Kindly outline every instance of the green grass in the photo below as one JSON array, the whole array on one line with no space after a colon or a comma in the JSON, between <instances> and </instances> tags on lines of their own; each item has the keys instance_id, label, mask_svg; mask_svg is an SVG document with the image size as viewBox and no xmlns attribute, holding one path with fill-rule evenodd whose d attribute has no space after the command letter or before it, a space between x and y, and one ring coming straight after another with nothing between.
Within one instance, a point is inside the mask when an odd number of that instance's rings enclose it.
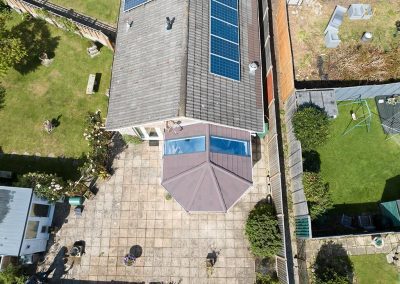
<instances>
[{"instance_id":1,"label":"green grass","mask_svg":"<svg viewBox=\"0 0 400 284\"><path fill-rule=\"evenodd\" d=\"M367 132L366 127L357 127L351 132L344 136L342 134L345 130L351 121L350 110L357 110L357 105L352 105L342 106L339 101L339 115L336 119L332 120L331 135L327 143L318 150L321 161L321 172L324 178L329 184L334 204L339 205L346 204L347 211L355 211L372 209L376 209L376 202L382 200L393 200L400 197L400 146L392 140L385 141L386 136L383 132L377 112L376 105L372 99L368 101L372 114L372 119L370 132ZM358 116L360 119L362 110L363 109L359 109Z\"/></svg>"},{"instance_id":2,"label":"green grass","mask_svg":"<svg viewBox=\"0 0 400 284\"><path fill-rule=\"evenodd\" d=\"M82 13L113 25L117 23L118 16L120 4L120 0L59 0L51 0L50 2L67 8L71 8L78 12Z\"/></svg>"},{"instance_id":3,"label":"green grass","mask_svg":"<svg viewBox=\"0 0 400 284\"><path fill-rule=\"evenodd\" d=\"M7 90L4 107L0 111L0 147L4 153L16 152L20 154L27 152L31 155L37 153L46 156L51 153L57 156L76 158L89 149L83 137L83 133L85 126L85 117L88 111L102 110L105 118L107 105L106 91L109 87L112 59L112 52L106 48L102 48L100 55L92 59L86 54L87 41L74 34L63 31L48 24L46 25L52 37L59 41L54 51L55 56L53 64L49 67L39 66L34 70L23 75L12 69L2 81ZM85 94L88 77L90 73L102 73L98 94L90 95ZM50 120L60 116L60 124L51 135L44 132L42 125L45 120ZM15 15L14 24L20 22L20 16ZM8 166L0 163L0 169Z\"/></svg>"},{"instance_id":4,"label":"green grass","mask_svg":"<svg viewBox=\"0 0 400 284\"><path fill-rule=\"evenodd\" d=\"M386 262L386 258L385 254L376 254L372 255L350 256L353 263L356 281L355 283L364 284L391 284L400 283L400 276L395 266L391 265Z\"/></svg>"}]
</instances>

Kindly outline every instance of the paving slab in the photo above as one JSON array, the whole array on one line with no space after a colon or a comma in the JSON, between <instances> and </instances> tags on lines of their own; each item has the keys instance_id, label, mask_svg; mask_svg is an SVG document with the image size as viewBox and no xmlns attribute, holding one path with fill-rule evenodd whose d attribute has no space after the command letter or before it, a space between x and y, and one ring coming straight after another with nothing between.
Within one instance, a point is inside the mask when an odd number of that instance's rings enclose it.
<instances>
[{"instance_id":1,"label":"paving slab","mask_svg":"<svg viewBox=\"0 0 400 284\"><path fill-rule=\"evenodd\" d=\"M85 208L81 217L76 217L72 214L68 215L68 220L57 234L57 243L62 246L71 246L75 240L86 240L86 254L82 257L80 265L73 266L71 270L62 277L66 280L74 280L145 282L175 281L181 283L253 283L255 279L255 265L254 260L248 249L249 245L244 233L244 224L249 212L257 202L267 196L268 190L266 185L267 175L266 159L261 155L261 159L256 162L253 169L254 184L234 207L227 214L203 213L187 213L174 199L166 200L167 191L161 186L162 143L157 147L150 147L147 142L140 145L130 146L116 157L113 166L115 170L114 174L108 181L97 184L99 190L94 199L85 201ZM141 247L141 255L132 267L125 267L122 262L123 257L128 253L131 247L136 245ZM206 257L213 250L219 251L219 256L212 276L208 277L205 263ZM255 149L264 154L264 141Z\"/></svg>"}]
</instances>

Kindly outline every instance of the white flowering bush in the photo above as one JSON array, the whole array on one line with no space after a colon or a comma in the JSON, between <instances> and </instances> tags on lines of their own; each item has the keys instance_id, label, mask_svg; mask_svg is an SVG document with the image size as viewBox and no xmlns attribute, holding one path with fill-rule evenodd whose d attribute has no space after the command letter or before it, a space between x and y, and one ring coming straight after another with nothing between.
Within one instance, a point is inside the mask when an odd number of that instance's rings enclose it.
<instances>
[{"instance_id":1,"label":"white flowering bush","mask_svg":"<svg viewBox=\"0 0 400 284\"><path fill-rule=\"evenodd\" d=\"M19 177L18 182L14 185L22 187L32 188L37 196L41 198L47 199L48 201L53 203L60 199L65 193L66 189L63 179L54 174L38 173L30 172Z\"/></svg>"},{"instance_id":2,"label":"white flowering bush","mask_svg":"<svg viewBox=\"0 0 400 284\"><path fill-rule=\"evenodd\" d=\"M83 165L80 169L83 176L88 177L99 177L105 179L109 177L109 174L107 169L108 153L108 147L111 142L112 133L105 130L105 126L102 119L100 110L99 110L94 113L88 113L87 124L88 124L83 135L88 142L90 150L86 155L85 160Z\"/></svg>"}]
</instances>

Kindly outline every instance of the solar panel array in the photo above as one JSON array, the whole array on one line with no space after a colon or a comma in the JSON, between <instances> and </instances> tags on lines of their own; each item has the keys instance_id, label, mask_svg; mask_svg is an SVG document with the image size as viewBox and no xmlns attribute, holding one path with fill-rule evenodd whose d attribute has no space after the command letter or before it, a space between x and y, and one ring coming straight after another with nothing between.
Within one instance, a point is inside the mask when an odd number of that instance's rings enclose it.
<instances>
[{"instance_id":1,"label":"solar panel array","mask_svg":"<svg viewBox=\"0 0 400 284\"><path fill-rule=\"evenodd\" d=\"M211 25L210 32L210 73L235 80L240 80L240 64L239 41L239 25L238 4L238 0L211 0L211 16L210 25Z\"/></svg>"},{"instance_id":2,"label":"solar panel array","mask_svg":"<svg viewBox=\"0 0 400 284\"><path fill-rule=\"evenodd\" d=\"M124 5L124 11L126 11L130 10L147 2L152 1L150 0L125 0Z\"/></svg>"}]
</instances>

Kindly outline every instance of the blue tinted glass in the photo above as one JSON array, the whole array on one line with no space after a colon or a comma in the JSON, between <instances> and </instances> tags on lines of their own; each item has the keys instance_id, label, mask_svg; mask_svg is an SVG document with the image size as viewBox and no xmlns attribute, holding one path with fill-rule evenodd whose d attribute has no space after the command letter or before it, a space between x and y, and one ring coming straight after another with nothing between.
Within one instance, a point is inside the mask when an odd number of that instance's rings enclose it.
<instances>
[{"instance_id":1,"label":"blue tinted glass","mask_svg":"<svg viewBox=\"0 0 400 284\"><path fill-rule=\"evenodd\" d=\"M237 4L238 4L237 2L239 1L235 0L216 0L219 2L231 7L235 9L237 9Z\"/></svg>"},{"instance_id":2,"label":"blue tinted glass","mask_svg":"<svg viewBox=\"0 0 400 284\"><path fill-rule=\"evenodd\" d=\"M211 18L211 34L212 34L236 43L239 43L238 32L238 28L221 21L214 18Z\"/></svg>"},{"instance_id":3,"label":"blue tinted glass","mask_svg":"<svg viewBox=\"0 0 400 284\"><path fill-rule=\"evenodd\" d=\"M232 24L237 26L238 24L238 13L237 11L218 3L214 1L211 1L211 14L212 16Z\"/></svg>"},{"instance_id":4,"label":"blue tinted glass","mask_svg":"<svg viewBox=\"0 0 400 284\"><path fill-rule=\"evenodd\" d=\"M250 150L249 143L248 141L238 140L213 136L211 136L210 139L210 151L225 154L235 155L246 156L250 156Z\"/></svg>"},{"instance_id":5,"label":"blue tinted glass","mask_svg":"<svg viewBox=\"0 0 400 284\"><path fill-rule=\"evenodd\" d=\"M165 141L164 152L165 155L186 154L200 152L204 152L205 150L205 136L200 136L196 137L191 137L178 139L168 140Z\"/></svg>"},{"instance_id":6,"label":"blue tinted glass","mask_svg":"<svg viewBox=\"0 0 400 284\"><path fill-rule=\"evenodd\" d=\"M211 69L210 67L211 73L222 76L230 78L234 80L240 80L240 65L238 62L234 62L217 56L215 55L211 55Z\"/></svg>"},{"instance_id":7,"label":"blue tinted glass","mask_svg":"<svg viewBox=\"0 0 400 284\"><path fill-rule=\"evenodd\" d=\"M125 0L124 7L124 11L126 11L144 3L149 1L151 0Z\"/></svg>"},{"instance_id":8,"label":"blue tinted glass","mask_svg":"<svg viewBox=\"0 0 400 284\"><path fill-rule=\"evenodd\" d=\"M219 38L212 36L211 37L211 53L236 61L239 61L239 49L238 45Z\"/></svg>"}]
</instances>

